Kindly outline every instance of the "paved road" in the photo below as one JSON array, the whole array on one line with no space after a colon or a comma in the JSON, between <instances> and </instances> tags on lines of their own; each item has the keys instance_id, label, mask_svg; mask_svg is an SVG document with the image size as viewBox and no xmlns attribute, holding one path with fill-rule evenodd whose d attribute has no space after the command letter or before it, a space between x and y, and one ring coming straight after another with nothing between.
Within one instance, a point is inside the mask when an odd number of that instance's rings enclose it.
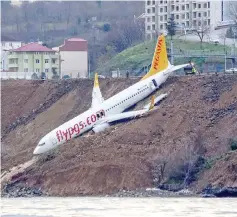
<instances>
[{"instance_id":1,"label":"paved road","mask_svg":"<svg viewBox=\"0 0 237 217\"><path fill-rule=\"evenodd\" d=\"M210 39L218 39L220 43L224 45L224 41L220 36L220 34L224 33L228 30L226 29L219 29L221 30L216 30L212 31L210 35ZM200 41L199 37L195 35L187 35L185 36L179 36L179 38L191 41ZM227 46L233 46L235 44L236 49L237 47L237 37L235 40L233 39L226 38L226 42L225 42ZM209 38L208 37L204 37L204 41L207 42L209 42Z\"/></svg>"}]
</instances>

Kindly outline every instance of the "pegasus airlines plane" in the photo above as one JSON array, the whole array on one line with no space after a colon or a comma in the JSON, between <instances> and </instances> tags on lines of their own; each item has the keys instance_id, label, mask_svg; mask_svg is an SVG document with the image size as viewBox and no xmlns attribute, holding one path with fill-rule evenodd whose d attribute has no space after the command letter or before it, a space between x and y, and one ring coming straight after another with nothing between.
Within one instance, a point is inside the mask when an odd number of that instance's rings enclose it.
<instances>
[{"instance_id":1,"label":"pegasus airlines plane","mask_svg":"<svg viewBox=\"0 0 237 217\"><path fill-rule=\"evenodd\" d=\"M141 110L124 112L124 111L150 95L158 89L161 84L165 82L170 74L174 71L189 65L189 63L176 66L171 65L168 60L165 39L164 35L160 35L158 38L150 70L140 81L106 100L102 96L99 86L98 75L95 74L94 86L92 94L92 102L91 106L88 110L56 128L43 137L39 142L33 153L36 154L41 154L53 149L82 134L91 130L96 133L104 130L109 127L112 122L130 118L139 117L147 113L153 108L156 103L166 97L168 94L163 94L155 99L153 95L151 98L151 102L142 109Z\"/></svg>"}]
</instances>

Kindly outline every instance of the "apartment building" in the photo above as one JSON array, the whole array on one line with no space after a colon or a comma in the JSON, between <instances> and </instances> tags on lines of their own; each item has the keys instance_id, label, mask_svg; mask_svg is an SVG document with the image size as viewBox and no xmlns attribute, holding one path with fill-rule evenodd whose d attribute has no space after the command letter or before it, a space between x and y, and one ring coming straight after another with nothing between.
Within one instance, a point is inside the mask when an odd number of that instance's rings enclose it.
<instances>
[{"instance_id":1,"label":"apartment building","mask_svg":"<svg viewBox=\"0 0 237 217\"><path fill-rule=\"evenodd\" d=\"M1 38L1 71L5 71L8 70L8 60L7 55L8 57L8 52L9 50L18 48L22 46L22 42L18 40L15 39L15 38L8 36L2 35Z\"/></svg>"},{"instance_id":2,"label":"apartment building","mask_svg":"<svg viewBox=\"0 0 237 217\"><path fill-rule=\"evenodd\" d=\"M54 50L58 51L60 55L61 59L60 58L61 66L61 77L66 76L68 76L72 78L76 78L83 77L83 78L88 77L88 43L85 39L74 37L76 38L69 38L64 40L64 44L58 47L52 48Z\"/></svg>"},{"instance_id":3,"label":"apartment building","mask_svg":"<svg viewBox=\"0 0 237 217\"><path fill-rule=\"evenodd\" d=\"M57 73L58 74L59 73L58 68L59 70L59 55L57 55L56 51L41 45L38 43L30 43L15 49L13 49L9 51L8 58L8 67L9 71L14 72L22 72L27 73L25 74L32 73L33 75L34 71L39 77L43 71L44 72L48 78L52 78L53 74Z\"/></svg>"},{"instance_id":4,"label":"apartment building","mask_svg":"<svg viewBox=\"0 0 237 217\"><path fill-rule=\"evenodd\" d=\"M145 5L145 28L146 36L148 39L153 37L162 32L166 32L167 28L167 23L170 17L174 17L175 22L178 24L179 30L196 28L204 26L210 26L211 29L214 29L215 25L223 19L223 7L222 0L211 1L197 0L199 1L183 0L146 0Z\"/></svg>"}]
</instances>

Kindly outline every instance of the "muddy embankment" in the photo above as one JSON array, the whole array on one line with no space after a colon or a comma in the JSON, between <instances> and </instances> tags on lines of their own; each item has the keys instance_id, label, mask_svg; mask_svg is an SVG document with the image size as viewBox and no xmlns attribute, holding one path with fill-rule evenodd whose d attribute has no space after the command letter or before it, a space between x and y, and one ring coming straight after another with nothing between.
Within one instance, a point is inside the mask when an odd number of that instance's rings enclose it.
<instances>
[{"instance_id":1,"label":"muddy embankment","mask_svg":"<svg viewBox=\"0 0 237 217\"><path fill-rule=\"evenodd\" d=\"M236 190L237 184L237 153L235 149L237 134L237 76L213 76L189 76L169 79L162 89L158 91L156 95L169 91L169 96L154 110L147 116L121 124L113 126L104 132L97 134L91 133L68 142L50 154L42 156L32 161L32 153L40 138L51 130L89 108L91 104L92 80L45 81L2 81L1 88L2 99L1 104L2 121L1 131L2 135L1 160L2 177L6 175L14 166L16 171L19 164L30 163L25 170L20 170L2 181L2 191L14 191L20 187L26 189L40 189L41 194L65 196L73 195L95 195L114 194L123 191L155 187L175 191L186 188L196 193L212 193L224 188ZM133 79L100 79L100 85L103 96L107 98L138 81ZM141 104L135 109L141 108Z\"/></svg>"}]
</instances>

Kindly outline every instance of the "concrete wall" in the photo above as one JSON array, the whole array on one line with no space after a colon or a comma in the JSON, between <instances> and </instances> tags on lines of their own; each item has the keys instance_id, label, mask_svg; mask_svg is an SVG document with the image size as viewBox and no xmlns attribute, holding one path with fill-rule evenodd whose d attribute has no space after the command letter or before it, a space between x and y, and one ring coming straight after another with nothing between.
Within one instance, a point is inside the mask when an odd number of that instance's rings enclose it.
<instances>
[{"instance_id":1,"label":"concrete wall","mask_svg":"<svg viewBox=\"0 0 237 217\"><path fill-rule=\"evenodd\" d=\"M84 77L88 77L88 55L87 51L60 51L61 59L61 68L62 78L64 75L68 75L73 78Z\"/></svg>"}]
</instances>

